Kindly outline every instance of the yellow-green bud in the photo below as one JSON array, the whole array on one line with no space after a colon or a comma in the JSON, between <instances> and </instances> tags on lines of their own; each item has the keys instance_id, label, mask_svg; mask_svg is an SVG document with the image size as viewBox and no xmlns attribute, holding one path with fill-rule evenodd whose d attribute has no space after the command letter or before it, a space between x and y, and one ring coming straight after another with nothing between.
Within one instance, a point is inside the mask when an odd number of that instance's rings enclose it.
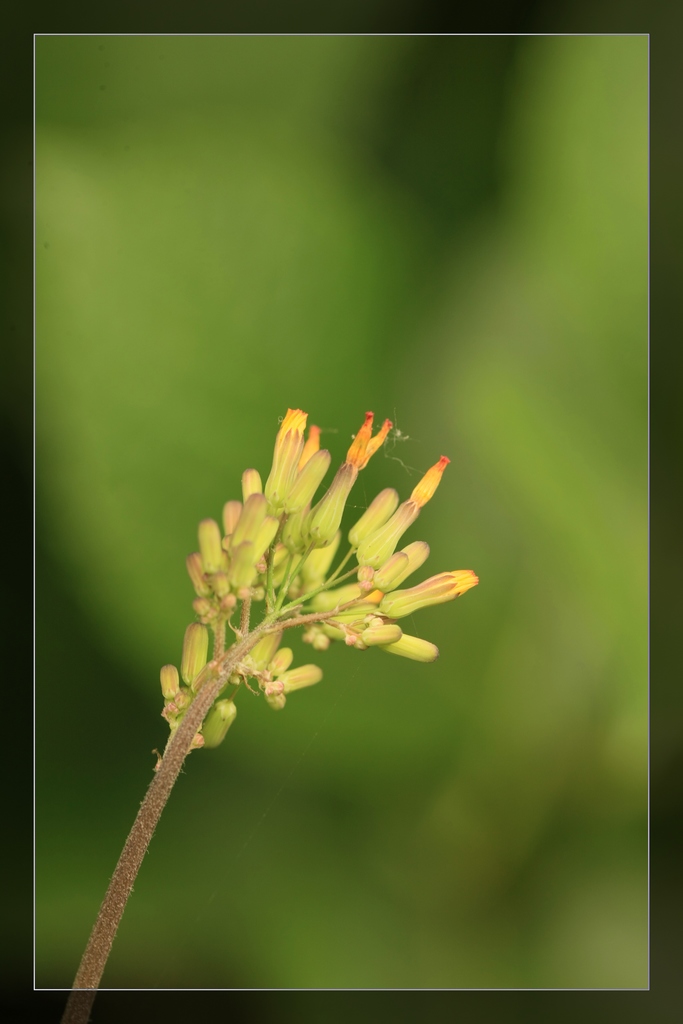
<instances>
[{"instance_id":1,"label":"yellow-green bud","mask_svg":"<svg viewBox=\"0 0 683 1024\"><path fill-rule=\"evenodd\" d=\"M202 726L202 734L204 738L204 747L209 748L216 748L224 739L228 730L235 719L237 710L234 701L226 699L217 702L210 710Z\"/></svg>"},{"instance_id":2,"label":"yellow-green bud","mask_svg":"<svg viewBox=\"0 0 683 1024\"><path fill-rule=\"evenodd\" d=\"M381 624L379 625L371 625L361 633L361 639L366 646L387 645L398 642L401 638L403 634L401 628L396 624Z\"/></svg>"},{"instance_id":3,"label":"yellow-green bud","mask_svg":"<svg viewBox=\"0 0 683 1024\"><path fill-rule=\"evenodd\" d=\"M253 648L245 660L256 671L262 671L273 659L281 641L282 636L281 633L271 633L262 638Z\"/></svg>"},{"instance_id":4,"label":"yellow-green bud","mask_svg":"<svg viewBox=\"0 0 683 1024\"><path fill-rule=\"evenodd\" d=\"M391 557L374 575L374 585L376 589L386 592L392 590L397 585L396 581L403 577L409 565L409 558L404 552L396 552Z\"/></svg>"},{"instance_id":5,"label":"yellow-green bud","mask_svg":"<svg viewBox=\"0 0 683 1024\"><path fill-rule=\"evenodd\" d=\"M216 595L221 598L228 594L230 590L230 585L227 574L221 571L213 575L212 580L213 589Z\"/></svg>"},{"instance_id":6,"label":"yellow-green bud","mask_svg":"<svg viewBox=\"0 0 683 1024\"><path fill-rule=\"evenodd\" d=\"M270 707L274 710L279 710L283 709L286 703L286 695L282 692L265 692L265 698Z\"/></svg>"},{"instance_id":7,"label":"yellow-green bud","mask_svg":"<svg viewBox=\"0 0 683 1024\"><path fill-rule=\"evenodd\" d=\"M367 593L375 589L373 582L375 571L371 566L361 566L358 571L358 584L363 593Z\"/></svg>"},{"instance_id":8,"label":"yellow-green bud","mask_svg":"<svg viewBox=\"0 0 683 1024\"><path fill-rule=\"evenodd\" d=\"M377 495L368 508L354 525L349 532L349 543L355 548L370 534L386 523L398 506L399 498L397 491L392 488L388 488L383 490Z\"/></svg>"},{"instance_id":9,"label":"yellow-green bud","mask_svg":"<svg viewBox=\"0 0 683 1024\"><path fill-rule=\"evenodd\" d=\"M200 553L193 553L186 558L186 565L188 573L197 595L201 597L208 597L211 593L211 588L205 579Z\"/></svg>"},{"instance_id":10,"label":"yellow-green bud","mask_svg":"<svg viewBox=\"0 0 683 1024\"><path fill-rule=\"evenodd\" d=\"M313 664L307 664L285 672L279 679L284 685L284 693L288 694L295 691L315 684L321 680L323 676L322 670L317 666Z\"/></svg>"},{"instance_id":11,"label":"yellow-green bud","mask_svg":"<svg viewBox=\"0 0 683 1024\"><path fill-rule=\"evenodd\" d=\"M209 622L216 618L219 613L212 602L206 598L199 597L194 599L192 603L195 611L203 622Z\"/></svg>"},{"instance_id":12,"label":"yellow-green bud","mask_svg":"<svg viewBox=\"0 0 683 1024\"><path fill-rule=\"evenodd\" d=\"M329 467L331 460L331 456L328 450L319 450L309 458L299 473L284 503L284 510L289 513L297 512L310 503Z\"/></svg>"},{"instance_id":13,"label":"yellow-green bud","mask_svg":"<svg viewBox=\"0 0 683 1024\"><path fill-rule=\"evenodd\" d=\"M267 500L261 493L254 493L245 502L238 522L232 534L231 551L245 541L254 542L267 514Z\"/></svg>"},{"instance_id":14,"label":"yellow-green bud","mask_svg":"<svg viewBox=\"0 0 683 1024\"><path fill-rule=\"evenodd\" d=\"M315 650L323 651L329 649L330 643L330 639L325 633L322 626L317 624L313 624L306 629L302 636L302 640L306 643L310 644Z\"/></svg>"},{"instance_id":15,"label":"yellow-green bud","mask_svg":"<svg viewBox=\"0 0 683 1024\"><path fill-rule=\"evenodd\" d=\"M233 533L241 515L242 509L242 503L236 500L232 500L225 503L223 510L223 518L224 532L226 537L230 537Z\"/></svg>"},{"instance_id":16,"label":"yellow-green bud","mask_svg":"<svg viewBox=\"0 0 683 1024\"><path fill-rule=\"evenodd\" d=\"M160 671L160 677L162 693L165 698L169 699L173 698L178 691L180 686L179 674L177 668L173 665L164 665Z\"/></svg>"},{"instance_id":17,"label":"yellow-green bud","mask_svg":"<svg viewBox=\"0 0 683 1024\"><path fill-rule=\"evenodd\" d=\"M277 435L272 467L264 489L264 493L269 503L269 511L279 513L295 482L298 471L298 464L304 448L304 436L307 414L299 410L288 409Z\"/></svg>"},{"instance_id":18,"label":"yellow-green bud","mask_svg":"<svg viewBox=\"0 0 683 1024\"><path fill-rule=\"evenodd\" d=\"M208 518L201 521L199 525L198 534L202 565L205 573L216 573L222 566L222 540L218 524L215 520Z\"/></svg>"},{"instance_id":19,"label":"yellow-green bud","mask_svg":"<svg viewBox=\"0 0 683 1024\"><path fill-rule=\"evenodd\" d=\"M350 607L341 611L334 616L334 620L339 622L350 623L358 621L369 615L377 615L377 606L369 602L360 601Z\"/></svg>"},{"instance_id":20,"label":"yellow-green bud","mask_svg":"<svg viewBox=\"0 0 683 1024\"><path fill-rule=\"evenodd\" d=\"M401 618L423 608L452 600L479 583L477 576L471 570L460 570L436 575L409 589L394 591L383 598L378 608L379 612L392 618Z\"/></svg>"},{"instance_id":21,"label":"yellow-green bud","mask_svg":"<svg viewBox=\"0 0 683 1024\"><path fill-rule=\"evenodd\" d=\"M397 579L394 580L392 585L394 589L402 584L405 579L420 567L425 562L429 555L430 551L429 545L423 541L415 541L403 548L401 553L406 555L409 561L407 566L402 572Z\"/></svg>"},{"instance_id":22,"label":"yellow-green bud","mask_svg":"<svg viewBox=\"0 0 683 1024\"><path fill-rule=\"evenodd\" d=\"M254 543L245 540L233 550L229 573L229 580L233 587L238 589L251 587L257 575L255 564L257 560Z\"/></svg>"},{"instance_id":23,"label":"yellow-green bud","mask_svg":"<svg viewBox=\"0 0 683 1024\"><path fill-rule=\"evenodd\" d=\"M338 530L349 494L358 475L358 469L353 465L347 462L342 464L328 490L317 505L312 509L305 526L305 532L310 540L320 547L324 546L332 540Z\"/></svg>"},{"instance_id":24,"label":"yellow-green bud","mask_svg":"<svg viewBox=\"0 0 683 1024\"><path fill-rule=\"evenodd\" d=\"M402 503L390 519L380 528L367 536L360 544L357 555L359 565L370 565L376 569L383 565L392 555L398 542L403 534L419 515L419 506L411 500Z\"/></svg>"},{"instance_id":25,"label":"yellow-green bud","mask_svg":"<svg viewBox=\"0 0 683 1024\"><path fill-rule=\"evenodd\" d=\"M333 640L345 640L345 635L343 631L337 627L333 626L328 623L323 623L320 628L325 636L326 637ZM314 649L327 649L325 648L320 648L316 646L316 641L311 641Z\"/></svg>"},{"instance_id":26,"label":"yellow-green bud","mask_svg":"<svg viewBox=\"0 0 683 1024\"><path fill-rule=\"evenodd\" d=\"M251 495L256 493L261 494L263 489L260 475L256 469L246 469L242 475L242 491L244 504Z\"/></svg>"},{"instance_id":27,"label":"yellow-green bud","mask_svg":"<svg viewBox=\"0 0 683 1024\"><path fill-rule=\"evenodd\" d=\"M277 652L267 667L273 676L277 677L288 670L292 662L294 655L292 649L286 648L280 648Z\"/></svg>"},{"instance_id":28,"label":"yellow-green bud","mask_svg":"<svg viewBox=\"0 0 683 1024\"><path fill-rule=\"evenodd\" d=\"M181 666L181 676L186 684L191 685L197 676L207 663L208 655L209 634L205 625L194 623L187 627L184 639Z\"/></svg>"},{"instance_id":29,"label":"yellow-green bud","mask_svg":"<svg viewBox=\"0 0 683 1024\"><path fill-rule=\"evenodd\" d=\"M282 540L288 551L293 554L302 554L308 546L303 534L303 529L305 521L310 511L310 507L306 506L299 511L288 516L284 525L282 535Z\"/></svg>"},{"instance_id":30,"label":"yellow-green bud","mask_svg":"<svg viewBox=\"0 0 683 1024\"><path fill-rule=\"evenodd\" d=\"M273 581L275 586L279 586L283 582L288 563L290 553L284 544L279 543L275 546L273 558L273 564L274 568L273 575Z\"/></svg>"},{"instance_id":31,"label":"yellow-green bud","mask_svg":"<svg viewBox=\"0 0 683 1024\"><path fill-rule=\"evenodd\" d=\"M302 568L301 575L305 585L308 588L319 585L323 582L330 568L338 549L341 538L341 531L337 531L330 543L323 547L314 549L306 560Z\"/></svg>"},{"instance_id":32,"label":"yellow-green bud","mask_svg":"<svg viewBox=\"0 0 683 1024\"><path fill-rule=\"evenodd\" d=\"M329 611L350 601L360 598L362 593L360 587L354 583L349 584L330 591L324 591L316 595L311 601L311 608L315 611Z\"/></svg>"},{"instance_id":33,"label":"yellow-green bud","mask_svg":"<svg viewBox=\"0 0 683 1024\"><path fill-rule=\"evenodd\" d=\"M173 696L173 703L179 710L183 710L188 707L191 702L192 698L190 694L187 690L180 690Z\"/></svg>"},{"instance_id":34,"label":"yellow-green bud","mask_svg":"<svg viewBox=\"0 0 683 1024\"><path fill-rule=\"evenodd\" d=\"M380 646L381 650L407 658L421 662L427 663L435 661L439 654L438 648L426 640L405 634L396 642L385 646Z\"/></svg>"},{"instance_id":35,"label":"yellow-green bud","mask_svg":"<svg viewBox=\"0 0 683 1024\"><path fill-rule=\"evenodd\" d=\"M257 560L261 559L275 538L279 527L279 520L274 517L266 516L258 532L254 541L255 551L258 557Z\"/></svg>"}]
</instances>

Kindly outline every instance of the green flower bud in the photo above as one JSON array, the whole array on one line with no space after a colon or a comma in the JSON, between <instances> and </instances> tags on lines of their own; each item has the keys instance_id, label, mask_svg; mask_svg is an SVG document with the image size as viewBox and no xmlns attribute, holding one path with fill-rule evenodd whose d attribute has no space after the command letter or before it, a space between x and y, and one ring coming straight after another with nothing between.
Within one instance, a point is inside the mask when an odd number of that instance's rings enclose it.
<instances>
[{"instance_id":1,"label":"green flower bud","mask_svg":"<svg viewBox=\"0 0 683 1024\"><path fill-rule=\"evenodd\" d=\"M202 733L204 740L204 747L209 748L216 748L224 739L228 730L235 719L237 710L234 701L226 699L215 703L209 712L202 726Z\"/></svg>"},{"instance_id":2,"label":"green flower bud","mask_svg":"<svg viewBox=\"0 0 683 1024\"><path fill-rule=\"evenodd\" d=\"M381 650L417 661L427 663L435 661L439 654L438 648L426 640L405 634L404 633L398 641L386 646L380 645Z\"/></svg>"},{"instance_id":3,"label":"green flower bud","mask_svg":"<svg viewBox=\"0 0 683 1024\"><path fill-rule=\"evenodd\" d=\"M218 572L212 576L212 582L214 593L220 598L226 596L230 590L230 585L228 577L225 572Z\"/></svg>"},{"instance_id":4,"label":"green flower bud","mask_svg":"<svg viewBox=\"0 0 683 1024\"><path fill-rule=\"evenodd\" d=\"M303 642L310 644L314 650L322 651L329 649L330 643L330 639L325 633L323 627L317 624L313 624L304 631L302 638Z\"/></svg>"},{"instance_id":5,"label":"green flower bud","mask_svg":"<svg viewBox=\"0 0 683 1024\"><path fill-rule=\"evenodd\" d=\"M284 525L282 535L282 540L288 551L293 554L302 554L308 546L303 533L303 529L305 521L310 511L310 507L306 506L299 511L288 516Z\"/></svg>"},{"instance_id":6,"label":"green flower bud","mask_svg":"<svg viewBox=\"0 0 683 1024\"><path fill-rule=\"evenodd\" d=\"M392 618L401 618L423 608L452 600L479 583L477 576L470 570L457 571L442 573L428 579L416 586L405 590L397 590L383 597L378 608L379 612Z\"/></svg>"},{"instance_id":7,"label":"green flower bud","mask_svg":"<svg viewBox=\"0 0 683 1024\"><path fill-rule=\"evenodd\" d=\"M177 668L173 665L164 665L160 671L160 677L162 693L165 698L169 699L173 698L180 688L180 682Z\"/></svg>"},{"instance_id":8,"label":"green flower bud","mask_svg":"<svg viewBox=\"0 0 683 1024\"><path fill-rule=\"evenodd\" d=\"M294 656L292 649L288 648L280 648L277 652L269 664L268 669L276 678L288 670L290 666Z\"/></svg>"},{"instance_id":9,"label":"green flower bud","mask_svg":"<svg viewBox=\"0 0 683 1024\"><path fill-rule=\"evenodd\" d=\"M374 589L373 581L375 574L375 570L369 566L361 566L358 571L358 584L361 590L364 594L370 592Z\"/></svg>"},{"instance_id":10,"label":"green flower bud","mask_svg":"<svg viewBox=\"0 0 683 1024\"><path fill-rule=\"evenodd\" d=\"M228 575L231 585L236 589L247 588L251 586L257 575L255 564L257 560L254 543L245 540L233 550L230 568Z\"/></svg>"},{"instance_id":11,"label":"green flower bud","mask_svg":"<svg viewBox=\"0 0 683 1024\"><path fill-rule=\"evenodd\" d=\"M267 702L273 710L279 710L283 709L286 703L286 697L283 691L274 692L272 691L266 691L264 695Z\"/></svg>"},{"instance_id":12,"label":"green flower bud","mask_svg":"<svg viewBox=\"0 0 683 1024\"><path fill-rule=\"evenodd\" d=\"M349 532L349 541L355 549L370 534L386 523L398 506L399 498L397 491L392 488L387 488L380 492Z\"/></svg>"},{"instance_id":13,"label":"green flower bud","mask_svg":"<svg viewBox=\"0 0 683 1024\"><path fill-rule=\"evenodd\" d=\"M232 535L241 515L242 509L242 503L236 500L232 500L225 503L223 510L223 519L224 531L226 538Z\"/></svg>"},{"instance_id":14,"label":"green flower bud","mask_svg":"<svg viewBox=\"0 0 683 1024\"><path fill-rule=\"evenodd\" d=\"M401 638L403 634L401 628L396 624L382 624L380 625L371 625L361 633L361 640L366 646L389 645L398 642Z\"/></svg>"},{"instance_id":15,"label":"green flower bud","mask_svg":"<svg viewBox=\"0 0 683 1024\"><path fill-rule=\"evenodd\" d=\"M192 698L191 694L186 690L180 690L173 696L173 702L179 710L183 710L187 708L191 702Z\"/></svg>"},{"instance_id":16,"label":"green flower bud","mask_svg":"<svg viewBox=\"0 0 683 1024\"><path fill-rule=\"evenodd\" d=\"M321 584L325 579L337 552L341 538L341 530L337 532L326 546L317 548L308 556L301 570L301 575L306 588L310 589Z\"/></svg>"},{"instance_id":17,"label":"green flower bud","mask_svg":"<svg viewBox=\"0 0 683 1024\"><path fill-rule=\"evenodd\" d=\"M188 573L197 595L201 597L207 597L212 593L211 588L204 577L204 572L201 557L199 553L193 553L186 558L186 565Z\"/></svg>"},{"instance_id":18,"label":"green flower bud","mask_svg":"<svg viewBox=\"0 0 683 1024\"><path fill-rule=\"evenodd\" d=\"M198 532L200 550L203 569L205 573L213 573L222 568L222 547L220 530L218 524L215 520L208 518L200 521Z\"/></svg>"},{"instance_id":19,"label":"green flower bud","mask_svg":"<svg viewBox=\"0 0 683 1024\"><path fill-rule=\"evenodd\" d=\"M194 623L187 627L184 639L181 666L181 676L186 684L190 686L207 663L208 655L209 634L205 625Z\"/></svg>"},{"instance_id":20,"label":"green flower bud","mask_svg":"<svg viewBox=\"0 0 683 1024\"><path fill-rule=\"evenodd\" d=\"M403 534L419 515L420 508L413 500L408 500L400 505L388 522L365 538L361 543L358 549L357 557L359 565L369 565L378 570L392 555L398 542Z\"/></svg>"},{"instance_id":21,"label":"green flower bud","mask_svg":"<svg viewBox=\"0 0 683 1024\"><path fill-rule=\"evenodd\" d=\"M207 623L215 619L218 615L218 611L212 602L206 598L197 597L192 603L194 609L201 621Z\"/></svg>"},{"instance_id":22,"label":"green flower bud","mask_svg":"<svg viewBox=\"0 0 683 1024\"><path fill-rule=\"evenodd\" d=\"M299 462L304 448L304 432L306 424L307 414L299 410L288 409L276 438L272 468L264 489L264 493L269 503L269 512L279 514L296 480Z\"/></svg>"},{"instance_id":23,"label":"green flower bud","mask_svg":"<svg viewBox=\"0 0 683 1024\"><path fill-rule=\"evenodd\" d=\"M358 474L358 469L350 463L343 463L328 490L317 505L312 509L305 526L305 531L310 541L315 543L317 547L323 547L332 540L338 530L343 514L346 502Z\"/></svg>"},{"instance_id":24,"label":"green flower bud","mask_svg":"<svg viewBox=\"0 0 683 1024\"><path fill-rule=\"evenodd\" d=\"M324 591L316 595L311 601L311 608L315 611L330 611L341 605L345 604L350 601L360 598L362 593L360 587L354 583L349 584L330 591Z\"/></svg>"},{"instance_id":25,"label":"green flower bud","mask_svg":"<svg viewBox=\"0 0 683 1024\"><path fill-rule=\"evenodd\" d=\"M337 627L333 626L328 623L323 623L320 628L325 636L326 637L333 640L345 640L345 635L343 631ZM321 649L316 647L316 643L312 641L314 649Z\"/></svg>"},{"instance_id":26,"label":"green flower bud","mask_svg":"<svg viewBox=\"0 0 683 1024\"><path fill-rule=\"evenodd\" d=\"M310 503L329 467L331 460L331 456L328 450L319 450L309 458L299 473L284 503L284 510L289 513L298 511Z\"/></svg>"},{"instance_id":27,"label":"green flower bud","mask_svg":"<svg viewBox=\"0 0 683 1024\"><path fill-rule=\"evenodd\" d=\"M407 566L396 579L393 580L392 586L395 590L404 580L421 566L425 562L429 555L430 551L429 545L423 541L417 541L408 545L402 549L401 553L406 555L409 561Z\"/></svg>"},{"instance_id":28,"label":"green flower bud","mask_svg":"<svg viewBox=\"0 0 683 1024\"><path fill-rule=\"evenodd\" d=\"M383 592L391 591L396 584L395 581L403 577L405 572L409 565L409 560L407 555L402 552L397 552L374 574L374 582L375 588Z\"/></svg>"},{"instance_id":29,"label":"green flower bud","mask_svg":"<svg viewBox=\"0 0 683 1024\"><path fill-rule=\"evenodd\" d=\"M266 667L273 659L281 641L282 636L281 633L271 633L262 638L253 648L245 660L245 662L257 672L263 671Z\"/></svg>"},{"instance_id":30,"label":"green flower bud","mask_svg":"<svg viewBox=\"0 0 683 1024\"><path fill-rule=\"evenodd\" d=\"M284 693L288 694L295 691L315 684L321 680L323 676L322 670L317 666L313 664L307 664L285 672L279 679L284 685Z\"/></svg>"},{"instance_id":31,"label":"green flower bud","mask_svg":"<svg viewBox=\"0 0 683 1024\"><path fill-rule=\"evenodd\" d=\"M289 557L289 552L284 544L277 544L274 549L273 562L274 569L273 574L273 581L276 588L283 582Z\"/></svg>"},{"instance_id":32,"label":"green flower bud","mask_svg":"<svg viewBox=\"0 0 683 1024\"><path fill-rule=\"evenodd\" d=\"M335 614L334 621L346 623L360 622L366 616L371 614L376 615L377 611L377 607L374 603L359 601L358 603Z\"/></svg>"},{"instance_id":33,"label":"green flower bud","mask_svg":"<svg viewBox=\"0 0 683 1024\"><path fill-rule=\"evenodd\" d=\"M268 503L265 497L259 493L254 493L245 502L239 519L232 534L231 545L231 551L244 542L248 541L253 543L266 517Z\"/></svg>"},{"instance_id":34,"label":"green flower bud","mask_svg":"<svg viewBox=\"0 0 683 1024\"><path fill-rule=\"evenodd\" d=\"M254 541L255 551L257 555L257 561L261 559L275 538L279 527L279 520L274 517L266 516L258 532Z\"/></svg>"},{"instance_id":35,"label":"green flower bud","mask_svg":"<svg viewBox=\"0 0 683 1024\"><path fill-rule=\"evenodd\" d=\"M242 491L244 504L249 498L254 493L262 494L263 489L260 475L256 469L246 469L242 475Z\"/></svg>"}]
</instances>

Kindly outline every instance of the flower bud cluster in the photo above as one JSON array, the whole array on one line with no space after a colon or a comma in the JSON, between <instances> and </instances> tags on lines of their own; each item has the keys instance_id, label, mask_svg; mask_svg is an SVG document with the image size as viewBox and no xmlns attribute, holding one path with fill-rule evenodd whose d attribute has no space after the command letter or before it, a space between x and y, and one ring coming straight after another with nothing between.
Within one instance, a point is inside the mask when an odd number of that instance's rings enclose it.
<instances>
[{"instance_id":1,"label":"flower bud cluster","mask_svg":"<svg viewBox=\"0 0 683 1024\"><path fill-rule=\"evenodd\" d=\"M195 696L209 677L220 680L221 689L192 745L213 748L221 743L236 715L235 689L222 696L228 688L244 685L276 710L284 707L288 694L321 681L323 671L315 664L292 667L293 651L280 645L283 630L297 624L303 626L303 640L319 652L336 640L363 652L373 647L415 661L434 662L439 652L431 642L404 633L398 621L423 608L455 599L479 582L470 569L441 573L405 590L401 585L424 564L430 552L427 542L417 540L400 547L403 536L435 493L449 460L444 455L427 471L403 503L394 487L383 488L348 531L349 552L337 562L342 539L342 518L358 475L384 443L393 425L387 419L373 436L373 414L369 412L325 492L315 499L331 464L331 452L320 447L320 428L312 424L306 437L307 413L289 408L275 438L272 466L264 484L257 469L245 469L241 479L241 498L225 502L221 523L209 517L199 522L198 551L187 556L186 568L196 595L192 605L198 620L186 629L179 672L172 664L161 669L164 714L173 735ZM225 647L226 628L249 651L230 661L231 646ZM249 624L254 602L266 601L264 620L252 630Z\"/></svg>"},{"instance_id":2,"label":"flower bud cluster","mask_svg":"<svg viewBox=\"0 0 683 1024\"><path fill-rule=\"evenodd\" d=\"M287 694L312 685L322 680L322 671L317 665L307 664L291 669L294 653L290 647L279 648L282 634L274 631L261 639L239 665L237 670L244 680L251 678L255 679L269 706L277 711L285 706Z\"/></svg>"}]
</instances>

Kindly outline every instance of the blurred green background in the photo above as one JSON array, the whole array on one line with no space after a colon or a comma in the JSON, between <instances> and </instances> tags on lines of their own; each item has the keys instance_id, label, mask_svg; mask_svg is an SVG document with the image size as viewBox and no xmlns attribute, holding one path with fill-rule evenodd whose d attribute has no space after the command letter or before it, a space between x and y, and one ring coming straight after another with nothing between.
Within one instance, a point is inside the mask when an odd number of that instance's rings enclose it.
<instances>
[{"instance_id":1,"label":"blurred green background","mask_svg":"<svg viewBox=\"0 0 683 1024\"><path fill-rule=\"evenodd\" d=\"M422 574L472 567L482 582L464 600L419 614L411 630L440 645L441 659L430 667L335 647L320 657L325 681L275 712L246 692L225 745L190 757L141 870L104 978L108 987L397 988L643 988L647 979L647 37L65 37L36 39L36 156L38 632L36 810L36 984L68 988L111 873L165 737L158 666L178 659L193 596L182 562L196 546L196 523L239 494L240 473L250 465L267 475L277 423L288 406L305 408L338 461L369 408L401 431L360 475L346 520L349 525L381 487L396 486L402 498L442 452L453 459L440 490L405 539L427 539L433 550Z\"/></svg>"}]
</instances>

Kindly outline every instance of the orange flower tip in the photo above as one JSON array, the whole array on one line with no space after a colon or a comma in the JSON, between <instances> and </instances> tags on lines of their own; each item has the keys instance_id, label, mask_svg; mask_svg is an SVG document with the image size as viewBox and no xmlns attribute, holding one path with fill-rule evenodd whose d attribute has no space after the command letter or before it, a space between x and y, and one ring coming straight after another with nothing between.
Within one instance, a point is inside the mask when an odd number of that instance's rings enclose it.
<instances>
[{"instance_id":1,"label":"orange flower tip","mask_svg":"<svg viewBox=\"0 0 683 1024\"><path fill-rule=\"evenodd\" d=\"M427 471L420 482L416 486L411 495L411 499L420 508L429 501L434 494L440 482L443 473L446 467L450 463L450 459L445 456L441 456L438 462Z\"/></svg>"},{"instance_id":2,"label":"orange flower tip","mask_svg":"<svg viewBox=\"0 0 683 1024\"><path fill-rule=\"evenodd\" d=\"M386 420L376 436L372 438L372 428L374 417L373 412L367 412L362 426L354 438L353 442L348 451L346 461L359 469L363 469L371 457L383 443L393 424L390 420Z\"/></svg>"},{"instance_id":3,"label":"orange flower tip","mask_svg":"<svg viewBox=\"0 0 683 1024\"><path fill-rule=\"evenodd\" d=\"M387 418L384 422L377 435L368 442L366 452L366 462L381 447L393 425L392 421Z\"/></svg>"},{"instance_id":4,"label":"orange flower tip","mask_svg":"<svg viewBox=\"0 0 683 1024\"><path fill-rule=\"evenodd\" d=\"M320 439L321 429L316 425L310 425L308 429L308 437L305 443L297 468L300 472L313 455L320 449Z\"/></svg>"}]
</instances>

